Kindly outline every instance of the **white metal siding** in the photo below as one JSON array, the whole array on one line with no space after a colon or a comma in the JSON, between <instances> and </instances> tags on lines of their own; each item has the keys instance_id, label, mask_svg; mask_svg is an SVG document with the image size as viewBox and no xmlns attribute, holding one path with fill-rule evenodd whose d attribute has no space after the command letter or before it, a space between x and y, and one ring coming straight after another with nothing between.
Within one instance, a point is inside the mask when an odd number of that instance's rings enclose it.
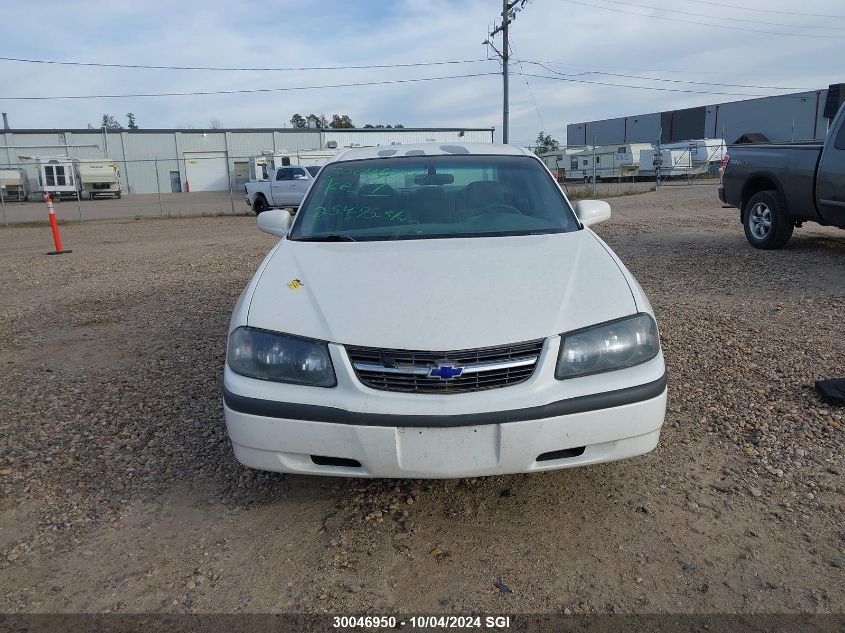
<instances>
[{"instance_id":1,"label":"white metal siding","mask_svg":"<svg viewBox=\"0 0 845 633\"><path fill-rule=\"evenodd\" d=\"M225 151L225 134L222 132L207 132L181 131L181 142L183 151L188 152L220 152Z\"/></svg>"},{"instance_id":2,"label":"white metal siding","mask_svg":"<svg viewBox=\"0 0 845 633\"><path fill-rule=\"evenodd\" d=\"M200 191L210 191L227 190L229 186L227 171L226 156L224 152L186 153L185 154L186 176L189 190L193 192Z\"/></svg>"},{"instance_id":3,"label":"white metal siding","mask_svg":"<svg viewBox=\"0 0 845 633\"><path fill-rule=\"evenodd\" d=\"M266 151L272 152L274 149L274 143L273 132L233 132L230 136L230 141L228 149L230 158L242 160Z\"/></svg>"},{"instance_id":4,"label":"white metal siding","mask_svg":"<svg viewBox=\"0 0 845 633\"><path fill-rule=\"evenodd\" d=\"M155 193L159 190L170 192L170 171L179 171L183 189L187 178L193 191L210 177L218 188L225 190L227 186L225 158L229 160L229 168L233 173L235 160L243 161L264 151L289 152L326 149L326 143L334 139L340 149L353 143L366 146L389 145L394 142L406 144L430 141L453 144L465 142L492 142L492 130L466 130L461 137L458 130L418 130L399 129L336 130L209 130L204 132L200 130L111 130L104 135L103 130L36 130L0 132L0 138L5 149L0 150L0 163L15 168L19 165L24 167L29 177L31 189L37 189L36 173L31 160L22 157L74 157L83 159L112 160L119 165L123 193ZM204 171L214 171L204 175L192 169L194 178L188 178L185 154L217 153Z\"/></svg>"}]
</instances>

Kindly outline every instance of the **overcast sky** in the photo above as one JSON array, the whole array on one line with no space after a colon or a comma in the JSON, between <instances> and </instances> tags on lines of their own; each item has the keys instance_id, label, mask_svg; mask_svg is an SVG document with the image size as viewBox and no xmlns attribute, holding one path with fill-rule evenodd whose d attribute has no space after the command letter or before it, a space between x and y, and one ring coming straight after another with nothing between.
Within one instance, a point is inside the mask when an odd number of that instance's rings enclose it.
<instances>
[{"instance_id":1,"label":"overcast sky","mask_svg":"<svg viewBox=\"0 0 845 633\"><path fill-rule=\"evenodd\" d=\"M37 59L152 65L265 67L382 64L485 59L489 50L481 44L502 7L500 0L333 0L317 2L145 1L5 2L0 56ZM523 60L547 62L546 66L512 63L512 71L588 81L712 92L764 95L820 88L845 80L845 3L841 0L719 0L646 0L530 0L511 26L512 54ZM366 123L401 123L408 127L492 127L501 128L501 75L422 82L269 93L142 98L33 101L0 101L14 128L84 127L98 124L105 111L126 123L125 112L134 112L140 127L207 127L214 117L226 127L267 127L288 124L292 113L349 114L358 127ZM207 91L318 85L500 72L497 61L408 68L280 72L235 72L90 68L0 61L0 97ZM567 123L736 100L742 96L644 90L511 75L511 143L528 144L542 127L563 142ZM617 76L622 74L685 81L769 86L753 88L663 82Z\"/></svg>"}]
</instances>

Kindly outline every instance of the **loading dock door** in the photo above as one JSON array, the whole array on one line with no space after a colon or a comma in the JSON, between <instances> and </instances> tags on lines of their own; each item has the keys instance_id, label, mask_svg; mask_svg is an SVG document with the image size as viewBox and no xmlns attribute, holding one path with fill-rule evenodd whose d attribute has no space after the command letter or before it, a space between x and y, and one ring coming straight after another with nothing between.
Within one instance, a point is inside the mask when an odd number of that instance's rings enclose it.
<instances>
[{"instance_id":1,"label":"loading dock door","mask_svg":"<svg viewBox=\"0 0 845 633\"><path fill-rule=\"evenodd\" d=\"M185 161L187 188L190 192L200 191L211 191L228 190L229 186L226 165L225 152L207 152L205 153L184 153Z\"/></svg>"}]
</instances>

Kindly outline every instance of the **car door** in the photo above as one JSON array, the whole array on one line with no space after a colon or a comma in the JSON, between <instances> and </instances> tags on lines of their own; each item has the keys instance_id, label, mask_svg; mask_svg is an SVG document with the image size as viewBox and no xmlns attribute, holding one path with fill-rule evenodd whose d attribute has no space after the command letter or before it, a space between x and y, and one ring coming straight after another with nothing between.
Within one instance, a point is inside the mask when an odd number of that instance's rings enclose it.
<instances>
[{"instance_id":1,"label":"car door","mask_svg":"<svg viewBox=\"0 0 845 633\"><path fill-rule=\"evenodd\" d=\"M311 183L311 176L303 167L292 167L291 169L293 173L291 184L291 194L292 200L291 204L295 206L299 206L307 191Z\"/></svg>"},{"instance_id":2,"label":"car door","mask_svg":"<svg viewBox=\"0 0 845 633\"><path fill-rule=\"evenodd\" d=\"M845 228L845 105L837 115L838 129L835 133L835 137L829 139L822 154L818 169L817 194L819 214L826 223Z\"/></svg>"},{"instance_id":3,"label":"car door","mask_svg":"<svg viewBox=\"0 0 845 633\"><path fill-rule=\"evenodd\" d=\"M275 178L271 183L271 191L274 205L280 206L293 204L292 200L294 196L292 195L293 175L293 168L287 167L283 167L276 170Z\"/></svg>"}]
</instances>

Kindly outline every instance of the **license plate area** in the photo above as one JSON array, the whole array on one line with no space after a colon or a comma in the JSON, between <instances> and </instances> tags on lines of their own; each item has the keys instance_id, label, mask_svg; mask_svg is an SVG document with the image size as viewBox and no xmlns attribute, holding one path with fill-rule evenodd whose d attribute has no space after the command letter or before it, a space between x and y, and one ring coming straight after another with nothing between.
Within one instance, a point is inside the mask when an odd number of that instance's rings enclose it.
<instances>
[{"instance_id":1,"label":"license plate area","mask_svg":"<svg viewBox=\"0 0 845 633\"><path fill-rule=\"evenodd\" d=\"M468 469L483 469L496 467L499 463L501 442L500 426L495 424L449 428L428 428L410 427L396 429L398 459L400 468L411 471L424 471L434 474L448 475L453 471L464 471Z\"/></svg>"}]
</instances>

